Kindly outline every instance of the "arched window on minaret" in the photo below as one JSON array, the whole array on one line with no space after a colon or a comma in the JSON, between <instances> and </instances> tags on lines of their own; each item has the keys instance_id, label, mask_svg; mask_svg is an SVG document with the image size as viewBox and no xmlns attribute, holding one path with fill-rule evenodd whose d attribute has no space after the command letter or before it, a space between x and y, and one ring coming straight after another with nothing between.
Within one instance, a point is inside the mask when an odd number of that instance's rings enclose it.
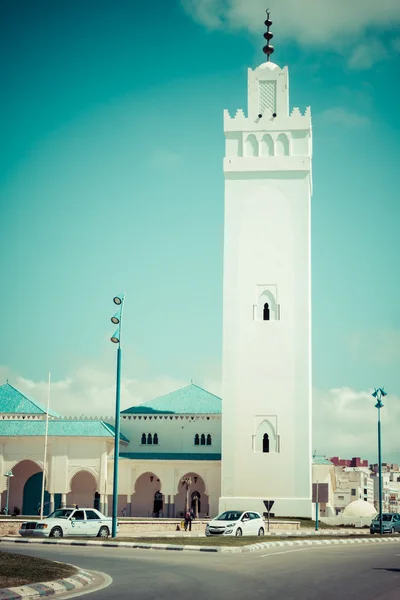
<instances>
[{"instance_id":1,"label":"arched window on minaret","mask_svg":"<svg viewBox=\"0 0 400 600\"><path fill-rule=\"evenodd\" d=\"M274 143L270 135L269 134L265 134L262 139L260 145L260 155L263 156L273 156L274 154Z\"/></svg>"},{"instance_id":2,"label":"arched window on minaret","mask_svg":"<svg viewBox=\"0 0 400 600\"><path fill-rule=\"evenodd\" d=\"M267 303L264 304L263 313L263 320L266 321L270 320L270 313L269 304Z\"/></svg>"},{"instance_id":3,"label":"arched window on minaret","mask_svg":"<svg viewBox=\"0 0 400 600\"><path fill-rule=\"evenodd\" d=\"M145 446L146 442L146 435L144 432L141 437L141 444L144 444Z\"/></svg>"},{"instance_id":4,"label":"arched window on minaret","mask_svg":"<svg viewBox=\"0 0 400 600\"><path fill-rule=\"evenodd\" d=\"M154 445L158 445L158 435L156 432L153 437L153 443Z\"/></svg>"},{"instance_id":5,"label":"arched window on minaret","mask_svg":"<svg viewBox=\"0 0 400 600\"><path fill-rule=\"evenodd\" d=\"M203 434L201 434L201 445L205 445L206 443L205 435Z\"/></svg>"},{"instance_id":6,"label":"arched window on minaret","mask_svg":"<svg viewBox=\"0 0 400 600\"><path fill-rule=\"evenodd\" d=\"M212 443L212 439L211 434L208 434L207 437L207 445L211 445Z\"/></svg>"},{"instance_id":7,"label":"arched window on minaret","mask_svg":"<svg viewBox=\"0 0 400 600\"><path fill-rule=\"evenodd\" d=\"M199 445L200 441L199 434L195 434L194 443L194 445Z\"/></svg>"},{"instance_id":8,"label":"arched window on minaret","mask_svg":"<svg viewBox=\"0 0 400 600\"><path fill-rule=\"evenodd\" d=\"M276 155L279 156L289 156L289 142L288 138L286 134L280 133L276 141L275 147L276 149Z\"/></svg>"},{"instance_id":9,"label":"arched window on minaret","mask_svg":"<svg viewBox=\"0 0 400 600\"><path fill-rule=\"evenodd\" d=\"M280 320L280 307L277 301L277 291L276 286L264 286L260 285L256 291L256 303L253 307L253 312L254 320L261 321L273 321Z\"/></svg>"},{"instance_id":10,"label":"arched window on minaret","mask_svg":"<svg viewBox=\"0 0 400 600\"><path fill-rule=\"evenodd\" d=\"M152 435L149 433L147 437L147 444L150 445L152 444Z\"/></svg>"},{"instance_id":11,"label":"arched window on minaret","mask_svg":"<svg viewBox=\"0 0 400 600\"><path fill-rule=\"evenodd\" d=\"M250 134L247 138L245 144L245 156L250 157L258 156L259 154L259 147L258 142L255 136L256 135Z\"/></svg>"},{"instance_id":12,"label":"arched window on minaret","mask_svg":"<svg viewBox=\"0 0 400 600\"><path fill-rule=\"evenodd\" d=\"M263 453L274 453L279 452L279 437L276 431L276 424L273 426L274 417L269 417L271 418L265 417L257 427L254 438L253 447L254 452Z\"/></svg>"}]
</instances>

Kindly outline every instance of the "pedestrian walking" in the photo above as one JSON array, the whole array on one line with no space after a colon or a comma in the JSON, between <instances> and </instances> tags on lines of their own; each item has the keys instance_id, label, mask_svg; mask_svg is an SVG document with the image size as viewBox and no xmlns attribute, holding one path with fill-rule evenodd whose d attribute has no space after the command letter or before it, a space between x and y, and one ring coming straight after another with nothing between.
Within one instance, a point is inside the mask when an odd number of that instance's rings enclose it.
<instances>
[{"instance_id":1,"label":"pedestrian walking","mask_svg":"<svg viewBox=\"0 0 400 600\"><path fill-rule=\"evenodd\" d=\"M191 511L189 510L187 510L185 514L185 522L184 527L186 532L189 528L189 531L191 531L192 525L192 518Z\"/></svg>"}]
</instances>

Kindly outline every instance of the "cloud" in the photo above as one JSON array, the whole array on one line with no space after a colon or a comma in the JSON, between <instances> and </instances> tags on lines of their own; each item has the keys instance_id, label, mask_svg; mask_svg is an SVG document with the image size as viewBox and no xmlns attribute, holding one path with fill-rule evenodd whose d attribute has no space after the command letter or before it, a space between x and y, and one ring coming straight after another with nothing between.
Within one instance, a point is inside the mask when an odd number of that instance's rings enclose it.
<instances>
[{"instance_id":1,"label":"cloud","mask_svg":"<svg viewBox=\"0 0 400 600\"><path fill-rule=\"evenodd\" d=\"M377 462L377 411L374 407L375 403L370 391L356 391L346 387L332 389L328 391L314 390L313 397L313 448L320 454L350 458L357 456L368 459L370 463ZM398 424L400 420L400 398L391 394L387 398L381 411L382 423L382 449L384 462L400 462L400 450L398 440Z\"/></svg>"},{"instance_id":2,"label":"cloud","mask_svg":"<svg viewBox=\"0 0 400 600\"><path fill-rule=\"evenodd\" d=\"M358 44L351 53L349 57L348 64L352 69L366 70L370 68L378 62L387 58L389 54L387 49L379 40L373 39L364 43ZM393 42L393 46L395 49L395 45Z\"/></svg>"},{"instance_id":3,"label":"cloud","mask_svg":"<svg viewBox=\"0 0 400 600\"><path fill-rule=\"evenodd\" d=\"M313 427L312 446L320 455L348 457L360 456L374 463L377 459L377 446L376 427L377 413L370 390L360 391L345 387L327 390L313 389ZM88 365L79 369L64 379L51 381L51 408L66 416L81 416L104 417L106 421L114 419L115 401L115 372ZM153 378L121 378L121 409L142 403L187 385L190 381L174 378L164 374ZM386 397L382 414L383 448L383 461L400 463L400 450L398 440L398 424L400 420L400 398L391 394ZM0 383L4 382L8 376L11 384L34 400L46 405L48 385L46 381L34 381L14 374L6 367L0 367ZM216 395L221 395L220 366L210 365L210 371L202 378L195 382Z\"/></svg>"},{"instance_id":4,"label":"cloud","mask_svg":"<svg viewBox=\"0 0 400 600\"><path fill-rule=\"evenodd\" d=\"M322 120L341 125L348 127L355 128L362 127L368 125L370 122L368 117L355 113L353 113L342 107L334 107L324 111L319 115Z\"/></svg>"},{"instance_id":5,"label":"cloud","mask_svg":"<svg viewBox=\"0 0 400 600\"><path fill-rule=\"evenodd\" d=\"M396 0L380 0L379 9L373 0L335 0L302 0L271 0L268 5L271 9L271 15L274 22L272 30L277 40L281 39L295 41L304 47L326 47L342 55L348 45L362 39L371 27L375 33L380 29L389 30L400 22L400 3ZM266 4L264 0L180 0L185 12L194 20L210 29L246 30L261 37ZM366 68L367 61L374 62L373 49L377 44L372 37L370 56L367 59L367 46L362 45L355 50L350 60L354 69L359 62L361 68ZM394 51L397 45L393 45ZM382 58L382 46L380 53Z\"/></svg>"}]
</instances>

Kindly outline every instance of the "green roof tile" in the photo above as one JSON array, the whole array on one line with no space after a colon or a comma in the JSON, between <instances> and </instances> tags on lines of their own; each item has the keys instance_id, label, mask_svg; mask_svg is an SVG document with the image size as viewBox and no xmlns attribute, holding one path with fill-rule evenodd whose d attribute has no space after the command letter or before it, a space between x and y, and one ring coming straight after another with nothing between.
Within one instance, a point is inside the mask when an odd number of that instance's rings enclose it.
<instances>
[{"instance_id":1,"label":"green roof tile","mask_svg":"<svg viewBox=\"0 0 400 600\"><path fill-rule=\"evenodd\" d=\"M46 414L45 409L38 403L30 399L8 383L7 383L0 386L0 413L17 414ZM48 413L52 416L60 416L55 412L51 410Z\"/></svg>"},{"instance_id":2,"label":"green roof tile","mask_svg":"<svg viewBox=\"0 0 400 600\"><path fill-rule=\"evenodd\" d=\"M161 453L153 452L155 453L137 452L121 452L119 457L131 459L148 460L173 460L177 461L182 460L189 461L187 460L208 461L221 461L221 453Z\"/></svg>"},{"instance_id":3,"label":"green roof tile","mask_svg":"<svg viewBox=\"0 0 400 600\"><path fill-rule=\"evenodd\" d=\"M139 405L123 410L121 414L221 414L221 398L213 394L194 384L191 384L182 388Z\"/></svg>"},{"instance_id":4,"label":"green roof tile","mask_svg":"<svg viewBox=\"0 0 400 600\"><path fill-rule=\"evenodd\" d=\"M313 464L318 465L329 465L334 466L332 462L325 457L323 456L314 456L313 459Z\"/></svg>"},{"instance_id":5,"label":"green roof tile","mask_svg":"<svg viewBox=\"0 0 400 600\"><path fill-rule=\"evenodd\" d=\"M113 426L102 421L63 419L58 420L49 420L48 427L48 435L52 437L62 436L71 437L115 437L115 431ZM18 420L7 419L5 420L0 420L0 437L23 436L45 436L45 420ZM120 433L120 439L126 442L130 442L127 437Z\"/></svg>"}]
</instances>

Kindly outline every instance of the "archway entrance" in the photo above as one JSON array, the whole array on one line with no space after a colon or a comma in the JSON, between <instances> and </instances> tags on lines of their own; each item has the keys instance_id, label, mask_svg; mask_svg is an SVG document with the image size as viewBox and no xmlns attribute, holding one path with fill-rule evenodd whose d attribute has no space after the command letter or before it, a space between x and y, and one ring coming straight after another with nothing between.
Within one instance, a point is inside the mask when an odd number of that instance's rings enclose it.
<instances>
[{"instance_id":1,"label":"archway entrance","mask_svg":"<svg viewBox=\"0 0 400 600\"><path fill-rule=\"evenodd\" d=\"M189 508L193 508L196 517L201 517L207 515L209 510L209 499L206 493L205 483L202 477L196 473L192 472L184 475L180 478L178 485L178 492L175 496L175 512L176 516L183 516L185 512L187 503L188 503Z\"/></svg>"},{"instance_id":2,"label":"archway entrance","mask_svg":"<svg viewBox=\"0 0 400 600\"><path fill-rule=\"evenodd\" d=\"M163 496L160 491L157 491L154 495L154 501L153 510L154 516L159 516L163 509Z\"/></svg>"},{"instance_id":3,"label":"archway entrance","mask_svg":"<svg viewBox=\"0 0 400 600\"><path fill-rule=\"evenodd\" d=\"M163 488L160 480L156 474L152 472L146 472L139 476L135 482L134 491L131 498L131 512L132 516L143 517L158 517L163 516L164 497L161 490Z\"/></svg>"},{"instance_id":4,"label":"archway entrance","mask_svg":"<svg viewBox=\"0 0 400 600\"><path fill-rule=\"evenodd\" d=\"M196 517L197 519L201 511L201 496L200 492L196 491L193 491L191 495L191 507L193 510Z\"/></svg>"},{"instance_id":5,"label":"archway entrance","mask_svg":"<svg viewBox=\"0 0 400 600\"><path fill-rule=\"evenodd\" d=\"M97 489L97 483L93 474L88 471L83 470L78 472L72 477L70 491L67 495L67 505L71 506L75 504L81 507L94 507L95 503L95 496Z\"/></svg>"},{"instance_id":6,"label":"archway entrance","mask_svg":"<svg viewBox=\"0 0 400 600\"><path fill-rule=\"evenodd\" d=\"M28 459L18 462L12 469L13 476L8 482L10 486L9 501L9 513L12 514L14 507L18 507L23 515L37 515L40 504L41 496L41 490L42 474L41 467L36 463ZM25 490L26 485L33 475L39 476L34 485L30 484Z\"/></svg>"},{"instance_id":7,"label":"archway entrance","mask_svg":"<svg viewBox=\"0 0 400 600\"><path fill-rule=\"evenodd\" d=\"M40 514L40 507L42 490L43 472L39 472L32 475L25 483L23 491L22 514L27 515L33 515ZM45 489L44 496L44 501L43 514L47 516L50 512L51 508L50 503L50 493ZM61 494L54 494L54 509L61 508Z\"/></svg>"}]
</instances>

